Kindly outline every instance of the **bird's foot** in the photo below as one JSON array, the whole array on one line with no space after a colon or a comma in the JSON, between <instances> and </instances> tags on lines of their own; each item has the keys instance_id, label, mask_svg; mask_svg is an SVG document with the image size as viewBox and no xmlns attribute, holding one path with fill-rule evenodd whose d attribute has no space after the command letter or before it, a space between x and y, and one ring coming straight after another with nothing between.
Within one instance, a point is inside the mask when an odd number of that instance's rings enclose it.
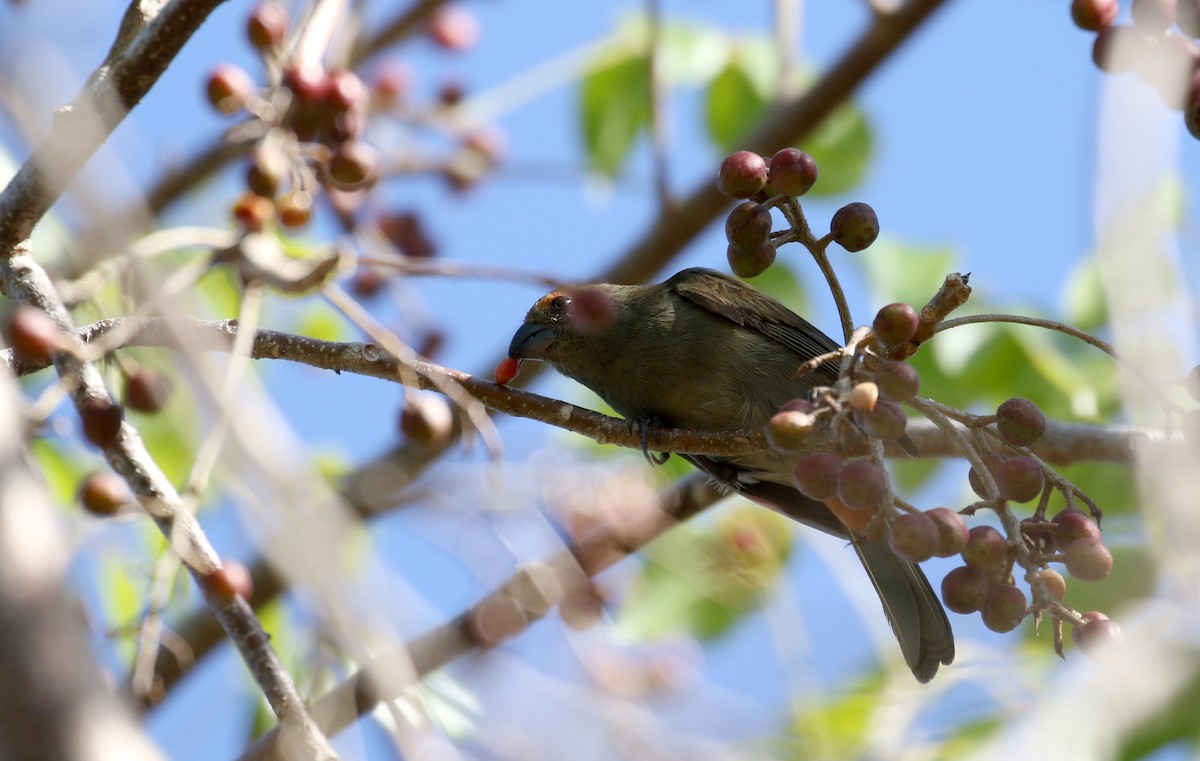
<instances>
[{"instance_id":1,"label":"bird's foot","mask_svg":"<svg viewBox=\"0 0 1200 761\"><path fill-rule=\"evenodd\" d=\"M631 427L638 431L640 436L641 449L646 460L653 466L661 466L668 461L670 454L664 452L650 453L649 448L649 434L651 430L661 427L661 422L655 418L645 418L631 421Z\"/></svg>"}]
</instances>

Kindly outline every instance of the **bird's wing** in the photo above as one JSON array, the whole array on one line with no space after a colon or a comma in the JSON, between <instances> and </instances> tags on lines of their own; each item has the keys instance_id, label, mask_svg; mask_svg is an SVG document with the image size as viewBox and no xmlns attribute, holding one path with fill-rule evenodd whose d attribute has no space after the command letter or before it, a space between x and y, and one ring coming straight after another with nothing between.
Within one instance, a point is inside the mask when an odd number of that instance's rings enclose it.
<instances>
[{"instance_id":1,"label":"bird's wing","mask_svg":"<svg viewBox=\"0 0 1200 761\"><path fill-rule=\"evenodd\" d=\"M666 282L675 293L712 312L722 316L741 326L754 330L780 343L804 359L808 359L839 349L839 345L810 323L779 302L737 279L719 272L703 268L691 268L679 272ZM836 366L826 365L820 369L826 374L836 375Z\"/></svg>"}]
</instances>

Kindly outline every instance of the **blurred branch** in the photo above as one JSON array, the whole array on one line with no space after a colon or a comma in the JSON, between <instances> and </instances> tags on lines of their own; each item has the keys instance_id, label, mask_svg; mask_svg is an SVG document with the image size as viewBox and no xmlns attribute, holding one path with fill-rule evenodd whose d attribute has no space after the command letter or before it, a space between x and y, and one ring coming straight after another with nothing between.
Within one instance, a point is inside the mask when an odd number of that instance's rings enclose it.
<instances>
[{"instance_id":1,"label":"blurred branch","mask_svg":"<svg viewBox=\"0 0 1200 761\"><path fill-rule=\"evenodd\" d=\"M148 2L140 2L130 11L107 60L95 70L74 100L57 111L50 129L0 195L0 254L8 255L14 252L16 245L28 237L32 230L107 137L158 80L184 44L207 17L224 0L177 0L159 8Z\"/></svg>"},{"instance_id":2,"label":"blurred branch","mask_svg":"<svg viewBox=\"0 0 1200 761\"><path fill-rule=\"evenodd\" d=\"M589 535L544 560L525 565L508 580L462 614L368 664L314 703L311 710L320 727L332 736L381 703L400 697L404 691L444 665L470 652L492 647L523 632L580 587L581 583L634 552L679 523L686 521L724 497L702 474L697 473L680 480L662 492L653 516L634 527L602 526ZM240 757L240 761L280 759L275 730L270 731Z\"/></svg>"},{"instance_id":3,"label":"blurred branch","mask_svg":"<svg viewBox=\"0 0 1200 761\"><path fill-rule=\"evenodd\" d=\"M316 729L292 681L270 645L269 640L250 607L241 597L215 594L206 580L221 568L221 562L194 516L184 507L178 493L150 455L134 426L122 421L118 435L102 450L109 465L129 483L130 487L199 586L213 615L219 620L287 732L289 742L312 758L336 758L336 754ZM16 243L12 255L0 262L0 287L10 298L41 308L64 330L74 331L72 319L45 272L30 255L27 241ZM79 359L79 352L63 351L54 355L55 368L65 388L69 390L78 412L95 399L110 400L111 396L96 365Z\"/></svg>"},{"instance_id":4,"label":"blurred branch","mask_svg":"<svg viewBox=\"0 0 1200 761\"><path fill-rule=\"evenodd\" d=\"M17 416L15 384L6 376L0 380L0 686L0 757L10 761L39 761L43 759L86 761L117 758L144 761L163 758L105 684L92 658L78 601L66 588L63 576L68 559L61 533L60 518L22 456L17 438L23 427Z\"/></svg>"}]
</instances>

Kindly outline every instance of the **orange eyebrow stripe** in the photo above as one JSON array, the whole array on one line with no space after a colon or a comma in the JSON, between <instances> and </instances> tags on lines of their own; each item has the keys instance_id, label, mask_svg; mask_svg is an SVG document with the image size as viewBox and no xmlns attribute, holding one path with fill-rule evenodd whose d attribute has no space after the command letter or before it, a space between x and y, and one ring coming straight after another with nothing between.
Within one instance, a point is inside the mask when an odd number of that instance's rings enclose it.
<instances>
[{"instance_id":1,"label":"orange eyebrow stripe","mask_svg":"<svg viewBox=\"0 0 1200 761\"><path fill-rule=\"evenodd\" d=\"M541 310L545 310L549 309L552 302L557 298L565 294L560 290L556 290L540 298L535 305L535 309Z\"/></svg>"}]
</instances>

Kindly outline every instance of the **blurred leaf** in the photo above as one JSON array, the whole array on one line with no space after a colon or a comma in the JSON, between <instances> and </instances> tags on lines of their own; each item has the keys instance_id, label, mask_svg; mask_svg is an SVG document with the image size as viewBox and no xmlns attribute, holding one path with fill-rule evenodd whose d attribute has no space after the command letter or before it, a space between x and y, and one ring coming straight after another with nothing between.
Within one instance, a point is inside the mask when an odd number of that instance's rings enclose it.
<instances>
[{"instance_id":1,"label":"blurred leaf","mask_svg":"<svg viewBox=\"0 0 1200 761\"><path fill-rule=\"evenodd\" d=\"M766 106L766 99L753 84L735 56L724 70L713 79L708 90L706 102L706 122L709 134L720 150L727 153L738 149L741 138L758 120Z\"/></svg>"},{"instance_id":2,"label":"blurred leaf","mask_svg":"<svg viewBox=\"0 0 1200 761\"><path fill-rule=\"evenodd\" d=\"M746 614L758 608L790 556L792 549L792 534L788 519L747 503L720 518L715 526L680 526L661 537L648 548L641 575L634 580L618 614L618 625L623 635L640 639L656 639L683 632L702 639L719 636Z\"/></svg>"},{"instance_id":3,"label":"blurred leaf","mask_svg":"<svg viewBox=\"0 0 1200 761\"><path fill-rule=\"evenodd\" d=\"M1133 761L1150 757L1165 746L1179 742L1183 749L1193 751L1177 756L1195 758L1195 751L1200 745L1200 726L1196 719L1196 706L1200 704L1200 675L1193 673L1191 680L1172 700L1158 710L1148 714L1141 725L1123 737L1124 744L1116 758L1122 761ZM1174 757L1176 754L1165 754L1164 757Z\"/></svg>"},{"instance_id":4,"label":"blurred leaf","mask_svg":"<svg viewBox=\"0 0 1200 761\"><path fill-rule=\"evenodd\" d=\"M211 313L222 319L229 319L237 316L241 299L241 291L228 267L211 267L199 279L194 290L207 300L211 306Z\"/></svg>"},{"instance_id":5,"label":"blurred leaf","mask_svg":"<svg viewBox=\"0 0 1200 761\"><path fill-rule=\"evenodd\" d=\"M294 329L298 334L316 339L328 341L346 341L351 339L351 333L348 329L346 321L324 301L315 301L305 305L298 318Z\"/></svg>"},{"instance_id":6,"label":"blurred leaf","mask_svg":"<svg viewBox=\"0 0 1200 761\"><path fill-rule=\"evenodd\" d=\"M130 572L130 561L127 557L106 553L98 559L100 578L96 586L99 591L106 625L114 629L139 622L144 615L144 604L147 580L143 576ZM121 660L130 662L136 653L136 635L114 637ZM135 579L142 583L135 586Z\"/></svg>"},{"instance_id":7,"label":"blurred leaf","mask_svg":"<svg viewBox=\"0 0 1200 761\"><path fill-rule=\"evenodd\" d=\"M730 152L742 148L739 142L760 119L773 95L778 75L777 59L773 43L765 38L757 37L739 40L725 67L711 80L706 97L705 106L706 122L710 137L721 151Z\"/></svg>"},{"instance_id":8,"label":"blurred leaf","mask_svg":"<svg viewBox=\"0 0 1200 761\"><path fill-rule=\"evenodd\" d=\"M816 161L819 172L818 181L808 193L813 196L829 196L843 194L857 186L863 181L873 155L873 141L871 131L865 116L855 105L847 104L838 108L816 127L806 140L797 146L811 155Z\"/></svg>"},{"instance_id":9,"label":"blurred leaf","mask_svg":"<svg viewBox=\"0 0 1200 761\"><path fill-rule=\"evenodd\" d=\"M845 695L831 697L829 701L800 710L792 717L788 735L784 742L784 757L796 759L820 759L827 761L838 759L856 759L861 757L867 729L882 698L881 686L874 682L858 685Z\"/></svg>"},{"instance_id":10,"label":"blurred leaf","mask_svg":"<svg viewBox=\"0 0 1200 761\"><path fill-rule=\"evenodd\" d=\"M1084 582L1071 578L1060 565L1057 569L1067 580L1067 593L1064 601L1069 607L1082 612L1097 610L1113 616L1119 620L1122 608L1128 609L1132 602L1142 600L1152 595L1156 581L1156 565L1144 547L1129 543L1107 542L1114 559L1112 572L1104 580L1097 582Z\"/></svg>"},{"instance_id":11,"label":"blurred leaf","mask_svg":"<svg viewBox=\"0 0 1200 761\"><path fill-rule=\"evenodd\" d=\"M141 435L147 449L172 483L182 483L192 466L197 433L197 408L187 393L191 390L176 377L172 377L174 390L166 406L156 414L130 414L131 420Z\"/></svg>"},{"instance_id":12,"label":"blurred leaf","mask_svg":"<svg viewBox=\"0 0 1200 761\"><path fill-rule=\"evenodd\" d=\"M900 302L908 303L919 311L941 287L947 274L954 271L958 255L952 248L944 246L922 246L906 243L885 236L878 239L864 254L850 257L870 285L876 303L870 313L856 316L858 324L867 324L871 322L877 309L889 303ZM820 166L822 173L817 185L825 180L824 167ZM881 219L881 226L886 229L887 219Z\"/></svg>"},{"instance_id":13,"label":"blurred leaf","mask_svg":"<svg viewBox=\"0 0 1200 761\"><path fill-rule=\"evenodd\" d=\"M659 55L659 74L664 84L699 86L711 80L722 68L729 55L730 45L728 35L718 27L697 24L667 23L662 27Z\"/></svg>"},{"instance_id":14,"label":"blurred leaf","mask_svg":"<svg viewBox=\"0 0 1200 761\"><path fill-rule=\"evenodd\" d=\"M930 481L940 469L944 461L938 458L918 458L901 457L888 460L888 469L893 479L894 484L904 491L911 492L918 490Z\"/></svg>"},{"instance_id":15,"label":"blurred leaf","mask_svg":"<svg viewBox=\"0 0 1200 761\"><path fill-rule=\"evenodd\" d=\"M1097 260L1092 256L1081 261L1070 274L1063 291L1064 319L1070 324L1082 330L1091 332L1106 324L1108 319L1107 302Z\"/></svg>"},{"instance_id":16,"label":"blurred leaf","mask_svg":"<svg viewBox=\"0 0 1200 761\"><path fill-rule=\"evenodd\" d=\"M47 487L55 504L69 508L75 505L77 492L81 481L89 470L82 458L68 457L62 450L62 443L38 438L33 440L31 448Z\"/></svg>"},{"instance_id":17,"label":"blurred leaf","mask_svg":"<svg viewBox=\"0 0 1200 761\"><path fill-rule=\"evenodd\" d=\"M581 117L585 149L590 168L605 176L615 176L619 171L638 135L649 123L648 61L643 50L622 50L606 55L585 75L581 91Z\"/></svg>"}]
</instances>

